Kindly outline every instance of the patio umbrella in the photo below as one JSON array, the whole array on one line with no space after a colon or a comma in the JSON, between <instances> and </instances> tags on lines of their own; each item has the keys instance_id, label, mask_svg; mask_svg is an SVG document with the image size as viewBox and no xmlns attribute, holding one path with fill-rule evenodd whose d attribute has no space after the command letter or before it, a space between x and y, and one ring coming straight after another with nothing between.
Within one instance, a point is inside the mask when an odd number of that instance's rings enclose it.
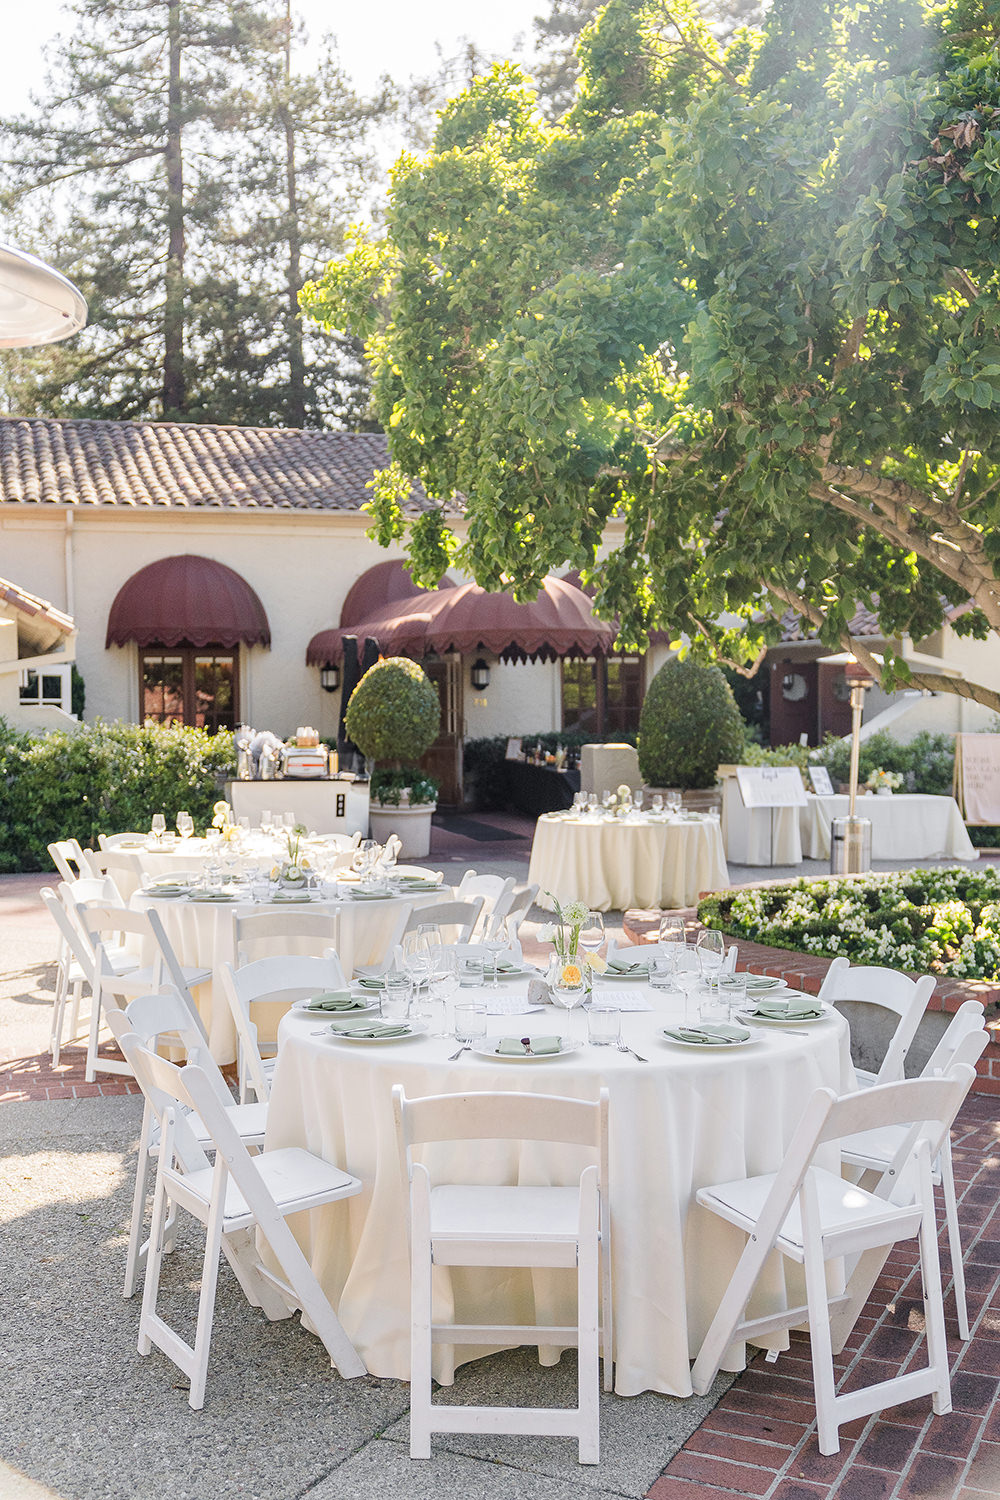
<instances>
[{"instance_id":1,"label":"patio umbrella","mask_svg":"<svg viewBox=\"0 0 1000 1500\"><path fill-rule=\"evenodd\" d=\"M348 759L353 763L355 757L360 754L355 743L348 738L346 728L346 711L352 694L362 675L359 658L357 637L353 635L346 635L343 640L343 662L340 713L337 737L338 762L342 768L346 768Z\"/></svg>"},{"instance_id":2,"label":"patio umbrella","mask_svg":"<svg viewBox=\"0 0 1000 1500\"><path fill-rule=\"evenodd\" d=\"M0 348L27 347L61 340L74 334L85 326L87 315L87 304L79 290L63 275L39 259L8 244L0 243Z\"/></svg>"}]
</instances>

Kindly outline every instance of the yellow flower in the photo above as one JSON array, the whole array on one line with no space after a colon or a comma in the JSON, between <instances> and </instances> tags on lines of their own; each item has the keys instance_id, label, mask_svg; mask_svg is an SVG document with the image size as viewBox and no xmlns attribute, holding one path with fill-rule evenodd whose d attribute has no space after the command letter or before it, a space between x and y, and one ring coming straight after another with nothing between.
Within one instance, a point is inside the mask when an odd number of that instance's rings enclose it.
<instances>
[{"instance_id":1,"label":"yellow flower","mask_svg":"<svg viewBox=\"0 0 1000 1500\"><path fill-rule=\"evenodd\" d=\"M564 984L577 984L581 982L583 977L581 969L575 963L568 963L564 965L561 974L561 979Z\"/></svg>"},{"instance_id":2,"label":"yellow flower","mask_svg":"<svg viewBox=\"0 0 1000 1500\"><path fill-rule=\"evenodd\" d=\"M607 962L599 953L590 953L586 955L585 962L586 966L592 971L598 973L604 973L607 969Z\"/></svg>"}]
</instances>

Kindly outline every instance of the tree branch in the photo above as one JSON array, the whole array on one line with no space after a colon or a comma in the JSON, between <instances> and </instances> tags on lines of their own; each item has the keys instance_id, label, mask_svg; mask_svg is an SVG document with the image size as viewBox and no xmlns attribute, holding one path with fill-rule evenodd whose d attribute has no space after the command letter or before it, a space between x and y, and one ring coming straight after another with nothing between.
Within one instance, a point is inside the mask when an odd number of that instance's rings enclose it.
<instances>
[{"instance_id":1,"label":"tree branch","mask_svg":"<svg viewBox=\"0 0 1000 1500\"><path fill-rule=\"evenodd\" d=\"M743 87L728 67L719 59L714 57L699 45L691 40L686 34L681 26L669 10L664 9L665 20L677 31L682 47L691 55L699 58L718 73L735 89L743 93Z\"/></svg>"}]
</instances>

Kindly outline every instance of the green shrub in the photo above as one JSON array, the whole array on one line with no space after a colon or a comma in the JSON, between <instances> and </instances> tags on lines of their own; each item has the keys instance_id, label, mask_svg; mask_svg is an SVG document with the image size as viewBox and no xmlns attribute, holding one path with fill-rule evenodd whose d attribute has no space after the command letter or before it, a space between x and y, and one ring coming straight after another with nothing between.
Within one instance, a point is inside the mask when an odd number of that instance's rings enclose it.
<instances>
[{"instance_id":1,"label":"green shrub","mask_svg":"<svg viewBox=\"0 0 1000 1500\"><path fill-rule=\"evenodd\" d=\"M993 870L918 869L860 876L808 879L714 893L699 904L698 913L701 922L736 938L832 957L845 956L852 962L956 977L995 980L1000 976L1000 874Z\"/></svg>"},{"instance_id":2,"label":"green shrub","mask_svg":"<svg viewBox=\"0 0 1000 1500\"><path fill-rule=\"evenodd\" d=\"M796 766L802 774L804 783L811 789L807 769L810 762L815 763L814 754L808 746L795 743L774 747L768 747L749 741L744 744L741 759L741 764L753 766Z\"/></svg>"},{"instance_id":3,"label":"green shrub","mask_svg":"<svg viewBox=\"0 0 1000 1500\"><path fill-rule=\"evenodd\" d=\"M903 778L903 791L934 795L951 795L954 763L954 736L949 734L932 734L924 730L906 743L898 741L887 730L877 732L861 743L858 778L862 784L873 770L880 769L900 773ZM849 774L850 740L843 741L828 735L823 747L811 753L813 763L826 764L834 781L847 782Z\"/></svg>"},{"instance_id":4,"label":"green shrub","mask_svg":"<svg viewBox=\"0 0 1000 1500\"><path fill-rule=\"evenodd\" d=\"M744 744L744 725L731 689L718 668L700 666L688 661L672 660L659 670L649 687L641 711L638 740L639 769L646 785L686 789L702 789L715 785L718 764L740 761Z\"/></svg>"},{"instance_id":5,"label":"green shrub","mask_svg":"<svg viewBox=\"0 0 1000 1500\"><path fill-rule=\"evenodd\" d=\"M418 760L436 739L440 722L440 706L437 690L418 664L406 658L398 657L381 660L367 671L350 697L345 720L347 734L367 759L398 764Z\"/></svg>"},{"instance_id":6,"label":"green shrub","mask_svg":"<svg viewBox=\"0 0 1000 1500\"><path fill-rule=\"evenodd\" d=\"M180 810L189 810L199 833L208 825L223 782L235 774L233 735L177 726L145 726L97 721L71 732L57 731L38 736L17 732L0 719L0 871L50 868L47 843L73 836L85 846L96 847L98 834L148 828L153 813L163 812L171 824Z\"/></svg>"},{"instance_id":7,"label":"green shrub","mask_svg":"<svg viewBox=\"0 0 1000 1500\"><path fill-rule=\"evenodd\" d=\"M402 801L402 790L409 789L408 803L412 806L436 802L440 784L433 778L428 776L418 768L405 766L401 768L375 770L371 778L370 793L371 799L388 806L399 806Z\"/></svg>"}]
</instances>

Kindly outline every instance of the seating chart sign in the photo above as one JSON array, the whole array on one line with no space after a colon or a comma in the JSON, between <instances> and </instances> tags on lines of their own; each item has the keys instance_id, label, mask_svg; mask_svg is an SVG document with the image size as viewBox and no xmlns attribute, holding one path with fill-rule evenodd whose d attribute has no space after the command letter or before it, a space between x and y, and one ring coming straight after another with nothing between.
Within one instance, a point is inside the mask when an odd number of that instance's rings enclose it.
<instances>
[{"instance_id":1,"label":"seating chart sign","mask_svg":"<svg viewBox=\"0 0 1000 1500\"><path fill-rule=\"evenodd\" d=\"M827 766L809 766L808 770L813 792L820 796L830 796L835 794Z\"/></svg>"},{"instance_id":2,"label":"seating chart sign","mask_svg":"<svg viewBox=\"0 0 1000 1500\"><path fill-rule=\"evenodd\" d=\"M1000 734L984 733L961 733L956 736L955 775L955 795L967 824L974 825L1000 825Z\"/></svg>"},{"instance_id":3,"label":"seating chart sign","mask_svg":"<svg viewBox=\"0 0 1000 1500\"><path fill-rule=\"evenodd\" d=\"M806 805L806 795L800 772L796 767L756 766L736 766L736 776L744 806L749 809Z\"/></svg>"}]
</instances>

